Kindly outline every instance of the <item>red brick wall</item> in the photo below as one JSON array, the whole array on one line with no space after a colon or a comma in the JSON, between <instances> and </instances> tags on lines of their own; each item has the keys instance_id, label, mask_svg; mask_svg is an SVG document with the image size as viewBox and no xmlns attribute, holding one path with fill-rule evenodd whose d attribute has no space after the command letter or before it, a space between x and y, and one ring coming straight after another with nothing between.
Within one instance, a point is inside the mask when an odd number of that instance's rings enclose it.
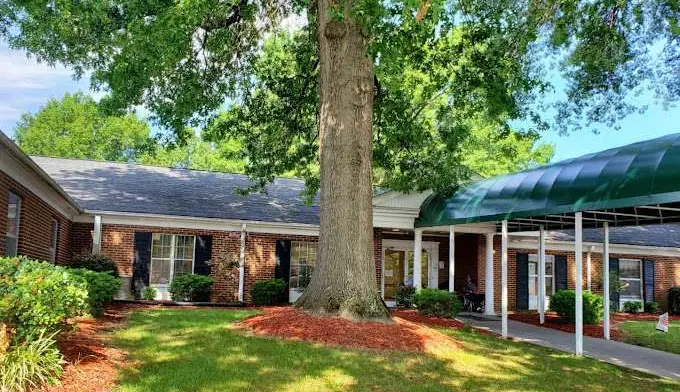
<instances>
[{"instance_id":1,"label":"red brick wall","mask_svg":"<svg viewBox=\"0 0 680 392\"><path fill-rule=\"evenodd\" d=\"M9 177L4 172L0 172L0 254L4 255L6 251L7 213L9 191L14 192L22 198L21 203L19 236L18 253L33 259L48 261L50 254L49 249L51 245L52 220L56 219L59 223L58 243L56 257L56 264L64 264L71 260L71 222L57 211L20 184Z\"/></svg>"},{"instance_id":2,"label":"red brick wall","mask_svg":"<svg viewBox=\"0 0 680 392\"><path fill-rule=\"evenodd\" d=\"M610 258L650 259L655 261L655 300L663 309L667 302L667 292L670 287L680 286L680 258L653 256L645 256L625 254L617 254L611 253ZM537 251L528 249L508 249L508 310L516 310L516 253L537 253ZM495 236L494 241L494 310L499 313L501 308L500 243L500 236ZM601 252L591 252L591 286L593 293L602 294L602 263ZM569 252L546 250L546 254L562 254L567 256L568 282L568 287L574 290L576 278L575 257L573 252ZM480 235L479 261L478 269L479 277L479 292L484 293L485 270L484 266L485 254L485 238ZM583 290L587 289L587 252L583 252Z\"/></svg>"}]
</instances>

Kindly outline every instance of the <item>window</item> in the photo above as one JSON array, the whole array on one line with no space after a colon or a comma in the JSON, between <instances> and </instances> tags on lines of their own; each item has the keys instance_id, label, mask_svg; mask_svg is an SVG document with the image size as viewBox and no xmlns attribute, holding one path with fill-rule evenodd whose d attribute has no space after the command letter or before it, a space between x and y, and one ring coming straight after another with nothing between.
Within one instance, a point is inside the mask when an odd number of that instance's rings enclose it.
<instances>
[{"instance_id":1,"label":"window","mask_svg":"<svg viewBox=\"0 0 680 392\"><path fill-rule=\"evenodd\" d=\"M18 243L21 207L21 198L16 194L12 192L9 192L8 205L6 244L6 256L15 256L18 251Z\"/></svg>"},{"instance_id":2,"label":"window","mask_svg":"<svg viewBox=\"0 0 680 392\"><path fill-rule=\"evenodd\" d=\"M165 285L169 284L174 278L185 274L189 274L193 273L195 238L194 236L163 234L153 234L152 239L151 265L150 268L150 284Z\"/></svg>"},{"instance_id":3,"label":"window","mask_svg":"<svg viewBox=\"0 0 680 392\"><path fill-rule=\"evenodd\" d=\"M620 296L622 304L626 300L635 300L642 301L642 264L641 260L631 259L619 259L619 278L621 286Z\"/></svg>"},{"instance_id":4,"label":"window","mask_svg":"<svg viewBox=\"0 0 680 392\"><path fill-rule=\"evenodd\" d=\"M316 263L317 253L317 242L312 242L292 241L291 244L290 269L290 279L289 284L291 290L303 289L308 285Z\"/></svg>"},{"instance_id":5,"label":"window","mask_svg":"<svg viewBox=\"0 0 680 392\"><path fill-rule=\"evenodd\" d=\"M49 253L49 261L54 264L56 262L56 258L58 243L59 223L56 219L52 219L51 234Z\"/></svg>"},{"instance_id":6,"label":"window","mask_svg":"<svg viewBox=\"0 0 680 392\"><path fill-rule=\"evenodd\" d=\"M529 271L528 275L529 279L529 295L538 295L538 254L529 254L529 263L528 265ZM554 265L555 255L545 255L545 292L546 296L551 296L554 292Z\"/></svg>"}]
</instances>

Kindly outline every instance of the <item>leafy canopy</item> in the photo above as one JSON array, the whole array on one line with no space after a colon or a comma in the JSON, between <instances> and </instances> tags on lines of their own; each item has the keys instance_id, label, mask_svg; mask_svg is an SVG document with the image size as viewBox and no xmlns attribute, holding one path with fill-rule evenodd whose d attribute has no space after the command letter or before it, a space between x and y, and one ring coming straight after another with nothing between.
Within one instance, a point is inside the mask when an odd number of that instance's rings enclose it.
<instances>
[{"instance_id":1,"label":"leafy canopy","mask_svg":"<svg viewBox=\"0 0 680 392\"><path fill-rule=\"evenodd\" d=\"M191 136L190 126L207 127L211 141L232 137L241 138L247 158L244 169L264 183L277 174L292 170L306 178L313 189L316 179L318 68L315 23L317 12L329 13L338 21L357 20L370 43L369 50L375 69L374 159L383 184L400 190L432 188L447 192L471 174L470 155L462 153L474 129L487 129L495 135L511 135L508 123L525 124L518 135L531 137L548 128L564 131L595 123L611 124L641 106L633 99L642 91L652 91L663 102L674 102L680 95L680 26L680 3L676 0L552 0L530 1L500 0L419 0L387 1L371 0L341 1L325 10L306 0L197 0L140 2L135 0L108 2L92 0L55 2L2 0L0 4L0 31L14 48L22 48L47 63L61 62L73 68L78 76L89 70L94 87L111 91L102 105L113 112L135 105L145 105L154 115L153 120L183 139ZM310 28L263 43L273 33L282 16L308 15ZM550 83L556 74L566 79L564 97Z\"/></svg>"}]
</instances>

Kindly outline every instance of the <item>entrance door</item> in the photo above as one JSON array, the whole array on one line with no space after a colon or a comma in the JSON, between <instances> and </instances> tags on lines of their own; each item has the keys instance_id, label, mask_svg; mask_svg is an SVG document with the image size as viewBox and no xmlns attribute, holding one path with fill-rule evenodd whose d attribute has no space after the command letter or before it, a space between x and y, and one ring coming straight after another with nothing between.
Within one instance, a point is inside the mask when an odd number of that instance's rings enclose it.
<instances>
[{"instance_id":1,"label":"entrance door","mask_svg":"<svg viewBox=\"0 0 680 392\"><path fill-rule=\"evenodd\" d=\"M413 286L413 268L414 262L413 241L395 240L383 240L383 261L382 286L383 298L389 306L394 306L397 288L402 285ZM436 242L423 242L423 251L421 261L421 287L428 288L438 288L438 250L439 244Z\"/></svg>"},{"instance_id":2,"label":"entrance door","mask_svg":"<svg viewBox=\"0 0 680 392\"><path fill-rule=\"evenodd\" d=\"M405 261L405 252L400 250L386 250L384 257L384 267L383 271L384 281L384 300L395 300L396 296L397 288L404 283L404 273L405 269L404 265Z\"/></svg>"}]
</instances>

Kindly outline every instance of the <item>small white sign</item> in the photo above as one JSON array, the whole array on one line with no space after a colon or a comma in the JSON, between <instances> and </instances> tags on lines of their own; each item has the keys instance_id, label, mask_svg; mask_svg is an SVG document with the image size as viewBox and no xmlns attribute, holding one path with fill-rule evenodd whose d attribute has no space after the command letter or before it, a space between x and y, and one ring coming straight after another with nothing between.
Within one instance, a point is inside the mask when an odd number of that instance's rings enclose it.
<instances>
[{"instance_id":1,"label":"small white sign","mask_svg":"<svg viewBox=\"0 0 680 392\"><path fill-rule=\"evenodd\" d=\"M393 271L391 270L385 270L384 272L384 276L387 277L392 277L393 275Z\"/></svg>"},{"instance_id":2,"label":"small white sign","mask_svg":"<svg viewBox=\"0 0 680 392\"><path fill-rule=\"evenodd\" d=\"M668 333L669 323L669 317L668 313L665 313L659 316L659 320L656 326L656 330Z\"/></svg>"}]
</instances>

